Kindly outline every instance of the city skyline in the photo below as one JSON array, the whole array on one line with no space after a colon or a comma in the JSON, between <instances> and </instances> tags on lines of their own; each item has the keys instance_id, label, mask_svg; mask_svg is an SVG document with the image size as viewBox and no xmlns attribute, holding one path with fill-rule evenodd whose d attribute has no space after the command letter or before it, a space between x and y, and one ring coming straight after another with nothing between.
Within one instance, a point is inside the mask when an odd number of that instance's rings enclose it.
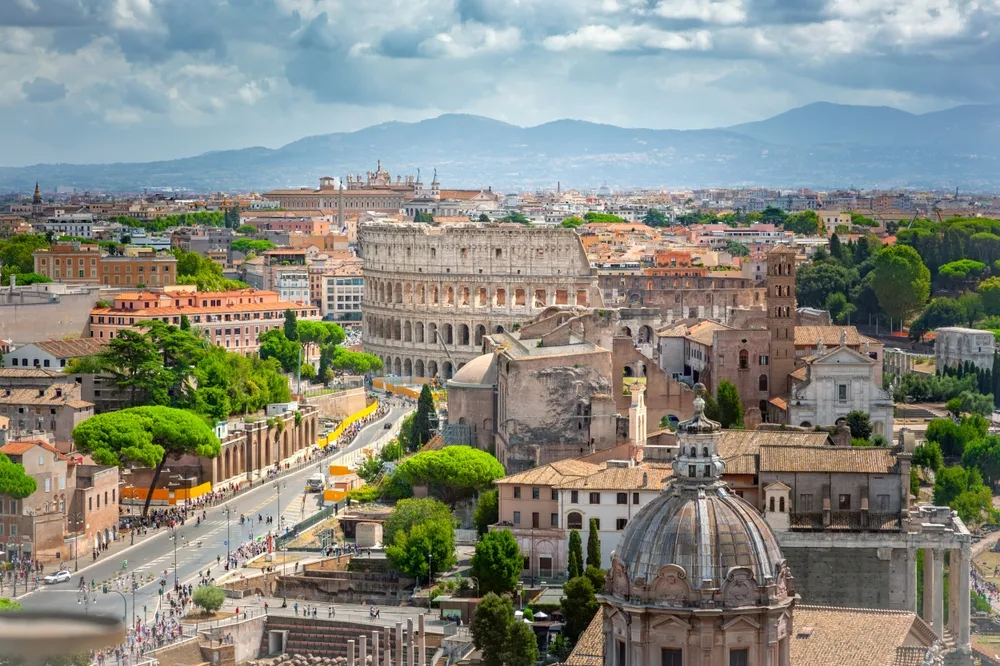
<instances>
[{"instance_id":1,"label":"city skyline","mask_svg":"<svg viewBox=\"0 0 1000 666\"><path fill-rule=\"evenodd\" d=\"M602 0L504 3L487 0L381 3L376 6L348 5L326 0L258 1L239 7L219 2L136 0L17 0L0 7L0 68L6 82L0 112L9 165L59 161L94 162L176 158L213 150L260 145L275 147L308 135L351 130L390 120L413 121L451 112L476 113L526 127L565 117L636 127L683 129L717 127L761 119L814 101L891 106L919 113L965 104L997 102L989 71L998 9L941 2L891 2L767 3L738 0L649 2Z\"/></svg>"}]
</instances>

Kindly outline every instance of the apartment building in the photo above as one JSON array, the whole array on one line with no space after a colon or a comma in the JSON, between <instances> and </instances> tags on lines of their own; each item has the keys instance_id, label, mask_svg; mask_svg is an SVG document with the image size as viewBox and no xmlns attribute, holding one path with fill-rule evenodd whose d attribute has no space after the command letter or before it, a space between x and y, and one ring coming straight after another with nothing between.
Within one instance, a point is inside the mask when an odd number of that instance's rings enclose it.
<instances>
[{"instance_id":1,"label":"apartment building","mask_svg":"<svg viewBox=\"0 0 1000 666\"><path fill-rule=\"evenodd\" d=\"M359 268L352 270L346 269L335 275L324 276L323 284L324 288L321 303L321 308L324 318L336 321L361 321L362 315L361 309L364 290L364 279Z\"/></svg>"},{"instance_id":2,"label":"apartment building","mask_svg":"<svg viewBox=\"0 0 1000 666\"><path fill-rule=\"evenodd\" d=\"M293 310L299 319L320 320L319 308L310 305L282 300L276 291L248 289L223 292L200 292L186 290L180 287L161 292L128 292L117 295L110 307L92 309L90 317L91 335L100 340L114 338L121 330L131 328L145 321L158 320L179 326L184 316L193 330L200 331L205 338L218 346L243 354L255 353L259 350L258 337L267 330L282 327L286 310Z\"/></svg>"},{"instance_id":3,"label":"apartment building","mask_svg":"<svg viewBox=\"0 0 1000 666\"><path fill-rule=\"evenodd\" d=\"M94 415L94 407L92 403L82 400L80 387L75 382L56 379L47 385L19 388L8 387L0 388L0 415L10 418L10 430L12 436L17 437L29 433L51 433L59 446L67 451L71 446L73 429L80 423Z\"/></svg>"},{"instance_id":4,"label":"apartment building","mask_svg":"<svg viewBox=\"0 0 1000 666\"><path fill-rule=\"evenodd\" d=\"M79 338L75 339L55 340L42 341L21 346L5 354L0 362L0 366L5 367L39 368L48 369L64 368L73 359L98 354L103 348L103 344L92 338Z\"/></svg>"},{"instance_id":5,"label":"apartment building","mask_svg":"<svg viewBox=\"0 0 1000 666\"><path fill-rule=\"evenodd\" d=\"M145 247L127 247L122 255L111 255L102 251L98 245L75 242L57 244L51 248L37 250L33 253L34 261L34 271L57 282L76 284L99 284L109 286L135 287L144 286L167 286L175 284L177 260L173 255Z\"/></svg>"}]
</instances>

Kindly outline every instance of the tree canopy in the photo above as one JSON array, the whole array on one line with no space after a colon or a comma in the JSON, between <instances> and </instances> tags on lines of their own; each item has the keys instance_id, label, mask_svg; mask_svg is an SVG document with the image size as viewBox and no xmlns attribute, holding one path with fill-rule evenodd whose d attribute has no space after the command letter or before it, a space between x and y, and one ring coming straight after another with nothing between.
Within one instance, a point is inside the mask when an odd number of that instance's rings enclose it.
<instances>
[{"instance_id":1,"label":"tree canopy","mask_svg":"<svg viewBox=\"0 0 1000 666\"><path fill-rule=\"evenodd\" d=\"M717 401L719 409L721 427L727 429L743 427L743 411L741 401L736 386L727 380L721 380L718 386L717 393Z\"/></svg>"},{"instance_id":2,"label":"tree canopy","mask_svg":"<svg viewBox=\"0 0 1000 666\"><path fill-rule=\"evenodd\" d=\"M513 606L510 599L491 592L483 596L476 608L470 627L474 646L482 652L481 663L485 666L504 666L503 656L507 643L509 626L514 622L514 615Z\"/></svg>"},{"instance_id":3,"label":"tree canopy","mask_svg":"<svg viewBox=\"0 0 1000 666\"><path fill-rule=\"evenodd\" d=\"M924 264L919 254L911 246L897 245L884 248L875 255L873 286L880 305L885 312L896 320L900 320L922 306L928 299L930 292L930 272Z\"/></svg>"},{"instance_id":4,"label":"tree canopy","mask_svg":"<svg viewBox=\"0 0 1000 666\"><path fill-rule=\"evenodd\" d=\"M24 466L13 462L4 454L0 453L0 495L10 496L16 499L23 499L34 493L37 487L36 480L25 472Z\"/></svg>"},{"instance_id":5,"label":"tree canopy","mask_svg":"<svg viewBox=\"0 0 1000 666\"><path fill-rule=\"evenodd\" d=\"M584 214L583 218L586 223L627 223L627 220L613 214L590 211Z\"/></svg>"},{"instance_id":6,"label":"tree canopy","mask_svg":"<svg viewBox=\"0 0 1000 666\"><path fill-rule=\"evenodd\" d=\"M811 210L808 210L788 215L783 222L783 228L787 231L791 231L796 234L810 236L814 236L818 234L821 226L821 222L816 212Z\"/></svg>"},{"instance_id":7,"label":"tree canopy","mask_svg":"<svg viewBox=\"0 0 1000 666\"><path fill-rule=\"evenodd\" d=\"M225 591L221 588L211 585L199 585L193 593L192 600L195 605L201 608L206 612L214 612L221 608L226 598Z\"/></svg>"},{"instance_id":8,"label":"tree canopy","mask_svg":"<svg viewBox=\"0 0 1000 666\"><path fill-rule=\"evenodd\" d=\"M571 216L564 219L560 224L561 227L574 229L577 228L585 223L584 220L577 216Z\"/></svg>"},{"instance_id":9,"label":"tree canopy","mask_svg":"<svg viewBox=\"0 0 1000 666\"><path fill-rule=\"evenodd\" d=\"M508 529L487 532L477 543L471 562L471 573L479 581L480 593L491 592L501 594L514 591L523 568L524 560L516 539Z\"/></svg>"},{"instance_id":10,"label":"tree canopy","mask_svg":"<svg viewBox=\"0 0 1000 666\"><path fill-rule=\"evenodd\" d=\"M196 252L185 251L177 248L172 251L177 259L177 284L195 285L199 291L224 291L247 288L246 284L242 282L225 278L220 265Z\"/></svg>"},{"instance_id":11,"label":"tree canopy","mask_svg":"<svg viewBox=\"0 0 1000 666\"><path fill-rule=\"evenodd\" d=\"M503 466L488 452L468 446L447 446L439 450L424 451L404 460L397 466L394 476L403 483L413 486L426 485L431 495L451 505L479 490L490 488L495 480L504 477Z\"/></svg>"},{"instance_id":12,"label":"tree canopy","mask_svg":"<svg viewBox=\"0 0 1000 666\"><path fill-rule=\"evenodd\" d=\"M652 227L664 227L669 225L669 219L665 213L651 207L647 212L643 219L643 223Z\"/></svg>"},{"instance_id":13,"label":"tree canopy","mask_svg":"<svg viewBox=\"0 0 1000 666\"><path fill-rule=\"evenodd\" d=\"M599 607L591 581L585 575L570 579L563 587L563 596L561 600L561 610L565 619L564 632L570 640L575 642L593 618Z\"/></svg>"},{"instance_id":14,"label":"tree canopy","mask_svg":"<svg viewBox=\"0 0 1000 666\"><path fill-rule=\"evenodd\" d=\"M482 492L480 495L475 509L473 521L480 536L485 535L488 531L488 527L498 522L499 518L498 509L498 490L496 488Z\"/></svg>"},{"instance_id":15,"label":"tree canopy","mask_svg":"<svg viewBox=\"0 0 1000 666\"><path fill-rule=\"evenodd\" d=\"M446 571L455 564L454 543L454 529L455 521L447 507L437 501L428 499L401 500L386 522L385 539L387 545L386 556L401 573L414 578L429 577L433 571Z\"/></svg>"},{"instance_id":16,"label":"tree canopy","mask_svg":"<svg viewBox=\"0 0 1000 666\"><path fill-rule=\"evenodd\" d=\"M239 238L233 241L230 246L233 251L240 252L246 254L250 253L261 254L276 247L274 243L268 240L258 239ZM249 228L254 230L250 233L254 233L257 231L252 227Z\"/></svg>"},{"instance_id":17,"label":"tree canopy","mask_svg":"<svg viewBox=\"0 0 1000 666\"><path fill-rule=\"evenodd\" d=\"M78 450L93 457L100 464L122 467L132 463L155 469L149 488L143 514L147 513L161 471L168 457L178 457L188 454L206 458L215 458L221 453L221 445L213 431L202 418L190 411L160 406L143 406L98 414L78 424L73 431L72 436Z\"/></svg>"}]
</instances>

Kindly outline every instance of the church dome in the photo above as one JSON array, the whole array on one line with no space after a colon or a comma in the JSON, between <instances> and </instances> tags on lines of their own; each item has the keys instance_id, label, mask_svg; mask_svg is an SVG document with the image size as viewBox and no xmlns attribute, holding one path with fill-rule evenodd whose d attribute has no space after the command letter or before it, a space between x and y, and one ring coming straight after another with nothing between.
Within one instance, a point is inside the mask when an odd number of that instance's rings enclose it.
<instances>
[{"instance_id":1,"label":"church dome","mask_svg":"<svg viewBox=\"0 0 1000 666\"><path fill-rule=\"evenodd\" d=\"M496 367L494 354L490 353L479 356L470 361L457 371L453 377L446 383L450 386L463 387L491 387L496 381Z\"/></svg>"},{"instance_id":2,"label":"church dome","mask_svg":"<svg viewBox=\"0 0 1000 666\"><path fill-rule=\"evenodd\" d=\"M763 604L788 597L791 581L775 536L758 510L740 497L732 494L721 478L725 465L716 452L722 427L704 415L704 400L699 396L694 401L694 417L678 426L679 453L673 464L674 478L659 496L642 508L628 524L613 559L608 584L608 594L635 602L697 607L708 603L713 606L734 607Z\"/></svg>"}]
</instances>

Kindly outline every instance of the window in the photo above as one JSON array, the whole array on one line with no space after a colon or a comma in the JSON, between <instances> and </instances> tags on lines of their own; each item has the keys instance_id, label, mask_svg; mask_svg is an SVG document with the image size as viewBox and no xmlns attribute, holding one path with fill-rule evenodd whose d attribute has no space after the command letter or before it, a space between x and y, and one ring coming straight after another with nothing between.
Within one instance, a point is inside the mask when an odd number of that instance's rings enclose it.
<instances>
[{"instance_id":1,"label":"window","mask_svg":"<svg viewBox=\"0 0 1000 666\"><path fill-rule=\"evenodd\" d=\"M551 500L553 501L557 501L558 499L558 492L556 489L552 489L551 492Z\"/></svg>"},{"instance_id":2,"label":"window","mask_svg":"<svg viewBox=\"0 0 1000 666\"><path fill-rule=\"evenodd\" d=\"M622 505L628 505L628 494L623 492L619 492L621 493L617 493L617 504Z\"/></svg>"},{"instance_id":3,"label":"window","mask_svg":"<svg viewBox=\"0 0 1000 666\"><path fill-rule=\"evenodd\" d=\"M761 366L767 366L769 363L769 357L766 355L760 355L758 360L758 364Z\"/></svg>"},{"instance_id":4,"label":"window","mask_svg":"<svg viewBox=\"0 0 1000 666\"><path fill-rule=\"evenodd\" d=\"M514 511L513 514L513 522L516 526L520 524L520 515L521 515L519 511Z\"/></svg>"},{"instance_id":5,"label":"window","mask_svg":"<svg viewBox=\"0 0 1000 666\"><path fill-rule=\"evenodd\" d=\"M537 512L532 512L532 522L531 527L536 529L540 527L540 514Z\"/></svg>"},{"instance_id":6,"label":"window","mask_svg":"<svg viewBox=\"0 0 1000 666\"><path fill-rule=\"evenodd\" d=\"M3 526L4 527L2 523L0 523L0 536L2 536L4 532Z\"/></svg>"},{"instance_id":7,"label":"window","mask_svg":"<svg viewBox=\"0 0 1000 666\"><path fill-rule=\"evenodd\" d=\"M582 514L578 512L570 512L567 517L567 528L571 530L581 530L583 526Z\"/></svg>"},{"instance_id":8,"label":"window","mask_svg":"<svg viewBox=\"0 0 1000 666\"><path fill-rule=\"evenodd\" d=\"M10 536L17 536L17 525L15 524L11 524L9 528L9 532Z\"/></svg>"},{"instance_id":9,"label":"window","mask_svg":"<svg viewBox=\"0 0 1000 666\"><path fill-rule=\"evenodd\" d=\"M847 389L848 389L846 384L838 384L838 400L842 401L846 401L848 397Z\"/></svg>"},{"instance_id":10,"label":"window","mask_svg":"<svg viewBox=\"0 0 1000 666\"><path fill-rule=\"evenodd\" d=\"M677 648L661 648L661 666L683 666L683 662L682 657L683 653L681 649Z\"/></svg>"},{"instance_id":11,"label":"window","mask_svg":"<svg viewBox=\"0 0 1000 666\"><path fill-rule=\"evenodd\" d=\"M740 350L739 355L739 369L744 370L749 368L749 356L747 350Z\"/></svg>"},{"instance_id":12,"label":"window","mask_svg":"<svg viewBox=\"0 0 1000 666\"><path fill-rule=\"evenodd\" d=\"M616 531L620 531L624 530L627 524L627 518L617 518L616 521Z\"/></svg>"},{"instance_id":13,"label":"window","mask_svg":"<svg viewBox=\"0 0 1000 666\"><path fill-rule=\"evenodd\" d=\"M513 492L513 497L516 499L520 499L521 495L521 491L520 487L514 487Z\"/></svg>"},{"instance_id":14,"label":"window","mask_svg":"<svg viewBox=\"0 0 1000 666\"><path fill-rule=\"evenodd\" d=\"M600 500L601 494L598 492L590 492L589 495L589 504L600 504Z\"/></svg>"},{"instance_id":15,"label":"window","mask_svg":"<svg viewBox=\"0 0 1000 666\"><path fill-rule=\"evenodd\" d=\"M765 374L760 374L758 380L758 390L762 392L768 391L768 376Z\"/></svg>"},{"instance_id":16,"label":"window","mask_svg":"<svg viewBox=\"0 0 1000 666\"><path fill-rule=\"evenodd\" d=\"M550 516L550 526L553 527L557 527L559 526L558 515L557 513L552 513Z\"/></svg>"},{"instance_id":17,"label":"window","mask_svg":"<svg viewBox=\"0 0 1000 666\"><path fill-rule=\"evenodd\" d=\"M779 497L779 512L784 513L785 511L785 507L786 501L784 496Z\"/></svg>"},{"instance_id":18,"label":"window","mask_svg":"<svg viewBox=\"0 0 1000 666\"><path fill-rule=\"evenodd\" d=\"M634 505L638 505L640 500L640 497L638 492L633 492L632 500L632 504Z\"/></svg>"},{"instance_id":19,"label":"window","mask_svg":"<svg viewBox=\"0 0 1000 666\"><path fill-rule=\"evenodd\" d=\"M851 510L851 498L850 494L839 494L838 502L838 506L839 510Z\"/></svg>"},{"instance_id":20,"label":"window","mask_svg":"<svg viewBox=\"0 0 1000 666\"><path fill-rule=\"evenodd\" d=\"M799 501L799 510L802 512L812 512L812 494L800 494Z\"/></svg>"},{"instance_id":21,"label":"window","mask_svg":"<svg viewBox=\"0 0 1000 666\"><path fill-rule=\"evenodd\" d=\"M88 498L88 511L92 511L93 509L93 497L91 496L89 497Z\"/></svg>"},{"instance_id":22,"label":"window","mask_svg":"<svg viewBox=\"0 0 1000 666\"><path fill-rule=\"evenodd\" d=\"M889 494L878 494L877 497L877 504L879 512L888 512L890 508Z\"/></svg>"},{"instance_id":23,"label":"window","mask_svg":"<svg viewBox=\"0 0 1000 666\"><path fill-rule=\"evenodd\" d=\"M749 666L749 648L741 648L739 649L730 649L729 654L729 666Z\"/></svg>"},{"instance_id":24,"label":"window","mask_svg":"<svg viewBox=\"0 0 1000 666\"><path fill-rule=\"evenodd\" d=\"M535 500L539 500L540 498L540 489L537 487L533 487L532 490L532 499Z\"/></svg>"},{"instance_id":25,"label":"window","mask_svg":"<svg viewBox=\"0 0 1000 666\"><path fill-rule=\"evenodd\" d=\"M529 570L530 568L530 557L528 556L524 556L523 559L523 570Z\"/></svg>"},{"instance_id":26,"label":"window","mask_svg":"<svg viewBox=\"0 0 1000 666\"><path fill-rule=\"evenodd\" d=\"M61 476L59 478L59 489L61 490L65 490L66 486L65 481L65 477Z\"/></svg>"},{"instance_id":27,"label":"window","mask_svg":"<svg viewBox=\"0 0 1000 666\"><path fill-rule=\"evenodd\" d=\"M39 455L38 460L38 466L40 467L44 466L44 457L43 455Z\"/></svg>"},{"instance_id":28,"label":"window","mask_svg":"<svg viewBox=\"0 0 1000 666\"><path fill-rule=\"evenodd\" d=\"M768 507L768 511L770 512L774 512L775 510L775 496L774 498L773 496L769 498Z\"/></svg>"},{"instance_id":29,"label":"window","mask_svg":"<svg viewBox=\"0 0 1000 666\"><path fill-rule=\"evenodd\" d=\"M626 645L624 641L620 640L616 640L617 655L617 659L616 666L627 666L626 655Z\"/></svg>"},{"instance_id":30,"label":"window","mask_svg":"<svg viewBox=\"0 0 1000 666\"><path fill-rule=\"evenodd\" d=\"M572 490L571 493L571 503L575 503L573 504L579 503L579 492L576 490Z\"/></svg>"},{"instance_id":31,"label":"window","mask_svg":"<svg viewBox=\"0 0 1000 666\"><path fill-rule=\"evenodd\" d=\"M47 476L44 480L44 491L47 493L51 492L51 478Z\"/></svg>"}]
</instances>

